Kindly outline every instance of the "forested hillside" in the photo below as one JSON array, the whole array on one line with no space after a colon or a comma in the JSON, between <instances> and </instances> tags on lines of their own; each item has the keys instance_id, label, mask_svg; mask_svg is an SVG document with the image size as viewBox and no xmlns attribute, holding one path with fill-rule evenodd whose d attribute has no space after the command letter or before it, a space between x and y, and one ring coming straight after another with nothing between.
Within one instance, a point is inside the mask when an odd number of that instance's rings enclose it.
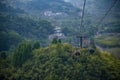
<instances>
[{"instance_id":1,"label":"forested hillside","mask_svg":"<svg viewBox=\"0 0 120 80\"><path fill-rule=\"evenodd\" d=\"M112 0L86 0L86 4L85 11L86 9L85 15L86 19L85 17L85 23L87 18L88 19L90 18L91 23L90 23L91 25L99 28L101 32L106 33L120 33L120 26L119 28L120 24L119 24L120 22L120 18L119 20L120 16L120 8L119 4L120 6L120 1L118 0L117 1L117 2L109 13L101 24L100 26L96 26L96 23L97 25L102 18L103 18L106 13L111 7L114 3L116 1ZM83 2L84 1L78 0L72 1L74 0L68 0L70 3L79 8L82 8ZM87 26L88 26L88 24L84 24ZM87 13L89 13L89 17L88 15Z\"/></svg>"},{"instance_id":2,"label":"forested hillside","mask_svg":"<svg viewBox=\"0 0 120 80\"><path fill-rule=\"evenodd\" d=\"M8 2L12 3L11 4L11 6L20 8L27 12L29 12L29 14L33 14L35 17L35 15L39 15L43 13L44 11L49 10L55 12L66 12L64 13L75 15L79 9L80 8L76 8L71 5L72 4L67 3L62 0L36 0L26 1L28 0L24 1L26 0L22 1L17 1L13 0Z\"/></svg>"},{"instance_id":3,"label":"forested hillside","mask_svg":"<svg viewBox=\"0 0 120 80\"><path fill-rule=\"evenodd\" d=\"M74 54L75 50L75 47L74 47L69 44L53 44L49 46L44 48L40 48L40 46L37 47L33 46L28 42L24 43L21 43L15 51L14 54L9 57L7 57L4 53L0 53L1 56L0 57L1 58L0 63L1 64L0 69L1 69L0 74L0 79L3 80L15 80L13 79L22 80L35 80L33 79L42 80L119 80L120 78L120 70L119 72L120 66L120 61L118 60L110 54L106 52L101 53L100 51L96 49L95 52L90 53L89 49L78 49L80 50L80 54L78 55Z\"/></svg>"},{"instance_id":4,"label":"forested hillside","mask_svg":"<svg viewBox=\"0 0 120 80\"><path fill-rule=\"evenodd\" d=\"M36 0L26 1L28 0L24 1L25 0L21 1L17 1L13 0L11 1L7 1L12 4L10 4L10 5L16 8L19 8L25 11L29 17L32 17L34 19L44 19L48 20L55 26L60 26L65 34L65 35L71 37L69 36L77 33L78 33L79 24L81 15L81 9L73 6L72 4L64 2L63 0ZM72 29L73 31L70 30Z\"/></svg>"},{"instance_id":5,"label":"forested hillside","mask_svg":"<svg viewBox=\"0 0 120 80\"><path fill-rule=\"evenodd\" d=\"M17 45L18 43L23 40L38 40L42 43L46 45L45 43L47 38L49 37L47 36L53 32L53 28L54 28L51 24L51 23L46 20L40 20L42 19L36 20L32 19L26 16L27 17L22 17L18 16L21 14L25 14L25 12L20 9L14 9L14 8L9 6L4 3L0 2L1 5L0 6L1 10L0 8L0 36L1 34L0 41L0 50L8 50L12 47L18 46Z\"/></svg>"},{"instance_id":6,"label":"forested hillside","mask_svg":"<svg viewBox=\"0 0 120 80\"><path fill-rule=\"evenodd\" d=\"M91 33L93 33L93 30L96 34L97 32L97 35L95 35L95 42L97 45L98 46L104 49L105 50L109 51L114 54L117 54L117 56L120 56L119 54L120 52L120 37L119 39L120 35L120 8L119 4L120 6L120 1L118 0L86 0L86 4L85 11L86 9L85 16L87 18L84 18L85 21L83 22L89 22L89 24L83 24L87 27L84 28L87 30L91 30ZM81 0L77 0L73 1L74 0L68 0L68 2L69 2L75 6L79 8L82 8L83 2L83 0L81 3ZM105 16L108 11L109 11L109 12L106 17L102 20L102 23L101 20L104 16ZM89 13L89 15L86 14ZM99 24L100 22L100 25L97 24Z\"/></svg>"},{"instance_id":7,"label":"forested hillside","mask_svg":"<svg viewBox=\"0 0 120 80\"><path fill-rule=\"evenodd\" d=\"M9 50L9 47L10 49L12 45L13 49L17 44L18 43L22 40L28 39L31 40L39 40L43 46L47 45L48 44L47 41L49 35L53 33L53 26L63 26L62 29L65 34L66 35L74 33L78 32L77 31L77 29L74 29L74 25L78 25L74 23L71 23L72 21L68 22L72 24L71 25L67 23L65 23L62 21L66 18L68 20L72 18L74 19L76 14L78 15L79 9L74 7L70 4L63 1L55 1L51 0L46 1L42 0L41 1L37 0L33 1L17 1L13 0L9 1L10 0L6 0L4 1L0 1L0 10L1 16L0 14L1 26L0 28L1 32L1 40L0 42L1 46L0 50ZM46 11L51 11L54 13L62 13L63 16L56 16L48 17L44 15L44 12L48 12ZM72 29L73 29L73 31L69 30ZM5 42L5 46L4 44ZM62 25L59 25L60 24ZM16 42L13 42L14 41Z\"/></svg>"},{"instance_id":8,"label":"forested hillside","mask_svg":"<svg viewBox=\"0 0 120 80\"><path fill-rule=\"evenodd\" d=\"M98 26L98 24L113 4L115 0L86 0L85 8L83 10L83 5L85 0L1 0L0 3L0 80L120 80L120 22L120 1L118 0L108 14Z\"/></svg>"}]
</instances>

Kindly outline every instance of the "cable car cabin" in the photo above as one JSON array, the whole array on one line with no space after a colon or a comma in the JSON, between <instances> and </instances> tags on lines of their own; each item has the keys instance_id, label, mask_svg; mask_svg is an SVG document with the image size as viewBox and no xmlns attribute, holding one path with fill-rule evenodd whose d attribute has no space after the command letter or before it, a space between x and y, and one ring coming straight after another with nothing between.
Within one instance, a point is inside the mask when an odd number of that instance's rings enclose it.
<instances>
[{"instance_id":1,"label":"cable car cabin","mask_svg":"<svg viewBox=\"0 0 120 80\"><path fill-rule=\"evenodd\" d=\"M83 48L88 48L90 45L90 39L89 38L85 38L83 41Z\"/></svg>"},{"instance_id":2,"label":"cable car cabin","mask_svg":"<svg viewBox=\"0 0 120 80\"><path fill-rule=\"evenodd\" d=\"M80 51L76 51L74 54L75 56L79 56L80 55Z\"/></svg>"},{"instance_id":3,"label":"cable car cabin","mask_svg":"<svg viewBox=\"0 0 120 80\"><path fill-rule=\"evenodd\" d=\"M92 55L95 51L94 48L92 48L89 50Z\"/></svg>"}]
</instances>

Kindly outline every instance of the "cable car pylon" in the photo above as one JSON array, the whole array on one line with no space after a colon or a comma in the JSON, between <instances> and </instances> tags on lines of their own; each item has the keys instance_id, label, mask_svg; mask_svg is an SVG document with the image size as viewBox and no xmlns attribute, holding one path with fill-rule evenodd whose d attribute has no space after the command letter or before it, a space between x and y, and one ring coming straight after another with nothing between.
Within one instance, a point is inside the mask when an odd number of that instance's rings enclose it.
<instances>
[{"instance_id":1,"label":"cable car pylon","mask_svg":"<svg viewBox=\"0 0 120 80\"><path fill-rule=\"evenodd\" d=\"M80 32L79 33L76 37L78 41L78 47L82 48L83 42L83 36L82 31L83 33L82 29L84 20L83 21L85 8L86 2L86 0L84 0L83 9L81 19L81 21L79 29Z\"/></svg>"}]
</instances>

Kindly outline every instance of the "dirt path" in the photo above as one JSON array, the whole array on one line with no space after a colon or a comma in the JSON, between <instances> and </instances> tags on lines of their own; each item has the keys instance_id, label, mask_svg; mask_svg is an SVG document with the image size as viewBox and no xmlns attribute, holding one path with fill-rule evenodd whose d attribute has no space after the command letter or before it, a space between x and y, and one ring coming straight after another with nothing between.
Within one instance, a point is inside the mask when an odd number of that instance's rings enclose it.
<instances>
[{"instance_id":1,"label":"dirt path","mask_svg":"<svg viewBox=\"0 0 120 80\"><path fill-rule=\"evenodd\" d=\"M109 52L114 55L119 59L120 59L120 50L119 51L117 50L116 52L116 49L120 49L118 48L102 48L101 46L97 45L95 46L102 52L106 51Z\"/></svg>"},{"instance_id":2,"label":"dirt path","mask_svg":"<svg viewBox=\"0 0 120 80\"><path fill-rule=\"evenodd\" d=\"M106 49L101 47L97 45L95 46L102 52L106 51L104 50Z\"/></svg>"}]
</instances>

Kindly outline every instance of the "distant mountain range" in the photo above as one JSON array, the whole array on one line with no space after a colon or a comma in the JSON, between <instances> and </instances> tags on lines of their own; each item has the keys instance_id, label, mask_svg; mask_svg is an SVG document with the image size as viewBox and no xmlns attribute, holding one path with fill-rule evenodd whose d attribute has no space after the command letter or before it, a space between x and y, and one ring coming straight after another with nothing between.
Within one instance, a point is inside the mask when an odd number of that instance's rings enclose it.
<instances>
[{"instance_id":1,"label":"distant mountain range","mask_svg":"<svg viewBox=\"0 0 120 80\"><path fill-rule=\"evenodd\" d=\"M10 1L9 2L9 3L12 7L19 8L32 15L35 16L39 17L43 15L42 14L46 11L61 12L63 12L69 15L71 15L69 14L73 15L79 12L81 10L78 8L72 7L74 6L69 3L67 3L62 0L20 0L22 1L16 0L12 0Z\"/></svg>"}]
</instances>

